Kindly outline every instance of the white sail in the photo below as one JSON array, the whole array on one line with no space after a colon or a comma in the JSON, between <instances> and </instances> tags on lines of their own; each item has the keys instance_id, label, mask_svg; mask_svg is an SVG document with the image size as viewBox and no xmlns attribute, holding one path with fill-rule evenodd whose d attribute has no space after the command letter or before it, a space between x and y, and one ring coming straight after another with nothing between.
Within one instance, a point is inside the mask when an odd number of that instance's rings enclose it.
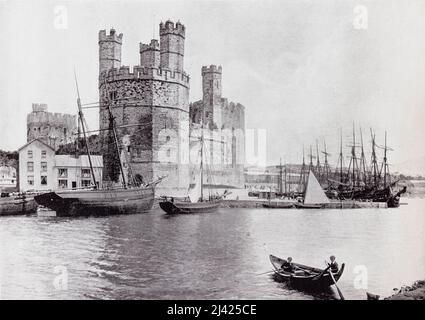
<instances>
[{"instance_id":1,"label":"white sail","mask_svg":"<svg viewBox=\"0 0 425 320\"><path fill-rule=\"evenodd\" d=\"M310 171L309 174L308 179L307 186L304 199L304 204L321 204L328 203L330 202L312 171Z\"/></svg>"},{"instance_id":2,"label":"white sail","mask_svg":"<svg viewBox=\"0 0 425 320\"><path fill-rule=\"evenodd\" d=\"M191 202L194 203L199 202L199 200L201 196L201 179L200 175L196 175L194 180L194 186L191 188L189 188L188 195Z\"/></svg>"}]
</instances>

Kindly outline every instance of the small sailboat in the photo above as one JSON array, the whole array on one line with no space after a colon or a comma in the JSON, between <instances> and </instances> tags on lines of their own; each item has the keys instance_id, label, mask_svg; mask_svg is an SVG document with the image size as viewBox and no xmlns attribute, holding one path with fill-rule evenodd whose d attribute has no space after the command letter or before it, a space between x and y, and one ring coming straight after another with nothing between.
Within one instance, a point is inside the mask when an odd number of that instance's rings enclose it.
<instances>
[{"instance_id":1,"label":"small sailboat","mask_svg":"<svg viewBox=\"0 0 425 320\"><path fill-rule=\"evenodd\" d=\"M310 170L306 186L303 202L295 203L296 208L300 208L313 209L322 208L329 204L330 202L328 198L319 183L312 170Z\"/></svg>"},{"instance_id":2,"label":"small sailboat","mask_svg":"<svg viewBox=\"0 0 425 320\"><path fill-rule=\"evenodd\" d=\"M195 182L189 186L188 192L188 196L182 199L177 199L173 197L168 197L162 196L163 200L159 204L160 208L168 214L187 214L194 213L215 212L219 207L222 200L222 196L214 196L210 194L206 200L204 197L204 163L203 159L204 155L204 139L203 130L201 130L202 134L199 140L200 144L200 171L199 175L195 176Z\"/></svg>"}]
</instances>

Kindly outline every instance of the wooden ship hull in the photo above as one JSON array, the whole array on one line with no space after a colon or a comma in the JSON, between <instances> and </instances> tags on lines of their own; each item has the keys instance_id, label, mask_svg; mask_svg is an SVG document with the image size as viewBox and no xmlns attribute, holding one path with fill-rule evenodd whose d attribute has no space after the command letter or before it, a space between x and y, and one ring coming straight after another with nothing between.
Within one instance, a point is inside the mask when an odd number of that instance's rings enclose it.
<instances>
[{"instance_id":1,"label":"wooden ship hull","mask_svg":"<svg viewBox=\"0 0 425 320\"><path fill-rule=\"evenodd\" d=\"M277 281L286 282L295 287L299 287L309 289L324 289L329 287L334 284L332 277L330 275L328 270L316 268L300 264L293 263L294 267L296 267L298 271L296 272L288 272L282 271L282 265L287 261L284 259L282 259L273 255L269 255L270 261L274 269L274 277ZM336 282L338 281L344 272L345 264L343 263L338 273L332 274Z\"/></svg>"},{"instance_id":2,"label":"wooden ship hull","mask_svg":"<svg viewBox=\"0 0 425 320\"><path fill-rule=\"evenodd\" d=\"M295 203L293 202L275 201L271 202L262 204L264 208L275 209L285 209L294 208Z\"/></svg>"},{"instance_id":3,"label":"wooden ship hull","mask_svg":"<svg viewBox=\"0 0 425 320\"><path fill-rule=\"evenodd\" d=\"M34 197L39 204L57 212L57 216L77 216L100 215L133 214L146 212L152 208L154 201L154 185L147 187L138 187L123 189L99 189L67 190L47 193L40 195Z\"/></svg>"},{"instance_id":4,"label":"wooden ship hull","mask_svg":"<svg viewBox=\"0 0 425 320\"><path fill-rule=\"evenodd\" d=\"M318 209L325 208L325 205L323 204L308 204L300 203L296 203L294 204L297 209Z\"/></svg>"},{"instance_id":5,"label":"wooden ship hull","mask_svg":"<svg viewBox=\"0 0 425 320\"><path fill-rule=\"evenodd\" d=\"M33 197L29 197L24 195L20 195L18 196L12 196L4 197L0 198L0 216L15 215L26 215L35 213L37 209L37 205Z\"/></svg>"},{"instance_id":6,"label":"wooden ship hull","mask_svg":"<svg viewBox=\"0 0 425 320\"><path fill-rule=\"evenodd\" d=\"M188 201L181 201L175 202L166 200L159 203L159 206L168 214L185 214L202 213L213 212L217 210L221 204L221 200L204 201L200 202L192 203Z\"/></svg>"}]
</instances>

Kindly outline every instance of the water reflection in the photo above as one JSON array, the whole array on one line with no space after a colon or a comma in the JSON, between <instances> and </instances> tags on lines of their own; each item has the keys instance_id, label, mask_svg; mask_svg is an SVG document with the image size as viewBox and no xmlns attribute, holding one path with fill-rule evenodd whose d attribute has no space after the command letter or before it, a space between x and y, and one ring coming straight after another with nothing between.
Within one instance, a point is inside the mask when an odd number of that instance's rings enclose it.
<instances>
[{"instance_id":1,"label":"water reflection","mask_svg":"<svg viewBox=\"0 0 425 320\"><path fill-rule=\"evenodd\" d=\"M412 199L409 204L398 209L316 210L222 209L214 214L185 215L170 217L158 209L146 214L97 218L7 217L0 219L0 280L3 298L80 299L262 299L334 299L338 297L334 289L324 292L302 292L274 280L270 274L258 275L271 269L268 253L284 257L291 255L298 262L323 268L325 258L334 253L340 263L346 262L346 270L338 284L347 299L365 299L365 289L355 288L356 266L366 267L368 291L385 296L391 293L392 289L425 277L425 220L423 212L425 201ZM54 288L55 266L66 266L69 278L67 291Z\"/></svg>"}]
</instances>

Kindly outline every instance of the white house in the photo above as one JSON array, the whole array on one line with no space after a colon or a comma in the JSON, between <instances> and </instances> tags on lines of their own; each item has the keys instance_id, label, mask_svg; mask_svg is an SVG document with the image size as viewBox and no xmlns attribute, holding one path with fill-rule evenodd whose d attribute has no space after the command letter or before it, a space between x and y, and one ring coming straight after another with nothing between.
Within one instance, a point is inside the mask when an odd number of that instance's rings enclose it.
<instances>
[{"instance_id":1,"label":"white house","mask_svg":"<svg viewBox=\"0 0 425 320\"><path fill-rule=\"evenodd\" d=\"M53 190L54 185L53 180L53 171L55 154L55 150L50 146L41 140L37 139L34 139L19 149L19 183L20 191L37 190Z\"/></svg>"},{"instance_id":2,"label":"white house","mask_svg":"<svg viewBox=\"0 0 425 320\"><path fill-rule=\"evenodd\" d=\"M35 139L19 149L19 173L20 191L36 190L34 191L80 188L91 185L93 180L87 155L82 155L78 157L71 155L56 155L54 149L39 139ZM103 170L103 156L91 156L93 170L97 184L101 185Z\"/></svg>"},{"instance_id":3,"label":"white house","mask_svg":"<svg viewBox=\"0 0 425 320\"><path fill-rule=\"evenodd\" d=\"M0 191L4 189L6 189L15 188L17 184L17 173L15 168L10 166L0 166Z\"/></svg>"}]
</instances>

